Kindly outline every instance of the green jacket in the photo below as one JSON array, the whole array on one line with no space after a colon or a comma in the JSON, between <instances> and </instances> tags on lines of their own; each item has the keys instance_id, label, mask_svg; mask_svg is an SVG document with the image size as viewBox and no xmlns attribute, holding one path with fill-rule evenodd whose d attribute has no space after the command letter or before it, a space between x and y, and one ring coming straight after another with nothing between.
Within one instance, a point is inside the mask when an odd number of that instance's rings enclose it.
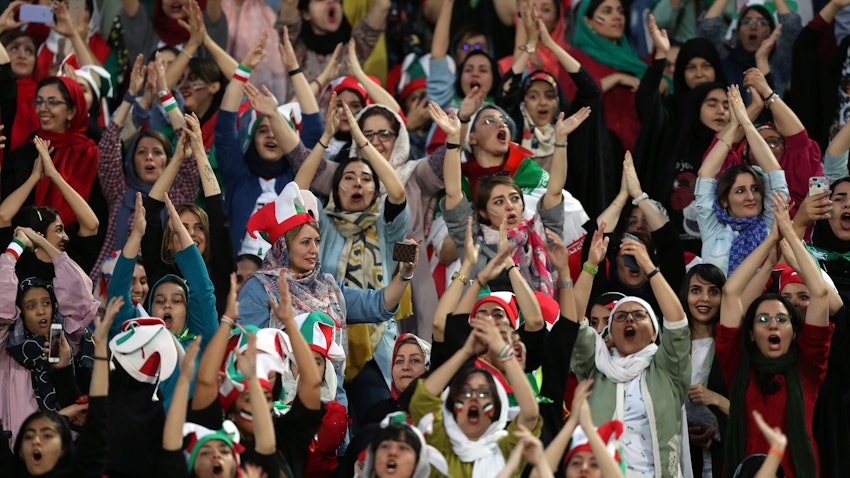
<instances>
[{"instance_id":1,"label":"green jacket","mask_svg":"<svg viewBox=\"0 0 850 478\"><path fill-rule=\"evenodd\" d=\"M686 320L671 323L663 319L663 331L661 343L649 367L640 374L641 387L650 423L656 476L663 478L678 478L682 476L679 464L682 444L682 406L686 400L691 378L690 335ZM596 368L595 359L596 332L589 327L586 318L581 324L572 357L572 368L580 379L594 378L593 393L589 399L594 423L601 424L614 418L616 403L616 383L611 381Z\"/></svg>"}]
</instances>

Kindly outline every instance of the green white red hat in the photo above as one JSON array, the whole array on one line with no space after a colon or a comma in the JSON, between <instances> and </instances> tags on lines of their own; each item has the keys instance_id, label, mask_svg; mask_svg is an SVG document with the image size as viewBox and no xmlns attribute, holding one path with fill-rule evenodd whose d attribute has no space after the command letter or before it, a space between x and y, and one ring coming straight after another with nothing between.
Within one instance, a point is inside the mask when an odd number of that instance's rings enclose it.
<instances>
[{"instance_id":1,"label":"green white red hat","mask_svg":"<svg viewBox=\"0 0 850 478\"><path fill-rule=\"evenodd\" d=\"M316 222L315 217L310 214L310 204L305 198L305 194L295 182L289 182L274 201L265 205L250 217L247 223L247 230L252 237L256 238L258 233L272 245L282 236L291 229L309 222Z\"/></svg>"},{"instance_id":2,"label":"green white red hat","mask_svg":"<svg viewBox=\"0 0 850 478\"><path fill-rule=\"evenodd\" d=\"M113 359L132 377L139 382L154 384L171 376L177 366L182 360L185 353L183 348L175 336L166 328L165 323L162 319L153 317L144 317L131 319L122 325L122 332L113 337L109 344Z\"/></svg>"},{"instance_id":3,"label":"green white red hat","mask_svg":"<svg viewBox=\"0 0 850 478\"><path fill-rule=\"evenodd\" d=\"M222 424L222 428L215 431L194 423L184 423L183 428L183 437L189 440L184 452L187 462L187 467L190 473L194 475L193 469L198 453L205 443L212 440L219 440L227 444L231 449L235 462L239 465L239 455L245 451L245 448L239 443L240 437L238 430L235 424L229 420L225 420Z\"/></svg>"},{"instance_id":4,"label":"green white red hat","mask_svg":"<svg viewBox=\"0 0 850 478\"><path fill-rule=\"evenodd\" d=\"M246 326L245 329L250 333L256 333L258 354L256 358L256 366L257 376L261 386L271 392L273 388L267 377L272 371L282 375L284 369L284 359L291 354L291 346L289 338L282 330L269 328L259 329L253 326ZM247 389L247 381L237 366L236 360L239 353L248 349L248 335L237 329L231 336L226 347L225 359L221 366L224 379L218 390L219 403L223 410L228 410L241 393Z\"/></svg>"}]
</instances>

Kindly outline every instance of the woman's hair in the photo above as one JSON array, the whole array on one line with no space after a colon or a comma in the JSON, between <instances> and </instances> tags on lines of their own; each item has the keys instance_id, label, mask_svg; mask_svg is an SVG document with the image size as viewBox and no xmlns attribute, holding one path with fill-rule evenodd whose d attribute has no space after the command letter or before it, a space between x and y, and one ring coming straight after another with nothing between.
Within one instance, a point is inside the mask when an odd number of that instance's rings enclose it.
<instances>
[{"instance_id":1,"label":"woman's hair","mask_svg":"<svg viewBox=\"0 0 850 478\"><path fill-rule=\"evenodd\" d=\"M159 48L158 48L151 53L148 58L146 62L151 62L156 60L156 54L167 51L172 53L176 56L179 55L180 50L173 46L169 45L165 45Z\"/></svg>"},{"instance_id":2,"label":"woman's hair","mask_svg":"<svg viewBox=\"0 0 850 478\"><path fill-rule=\"evenodd\" d=\"M830 187L831 192L830 197L831 199L834 194L835 188L840 184L850 182L850 176L845 176L833 182L831 182Z\"/></svg>"},{"instance_id":3,"label":"woman's hair","mask_svg":"<svg viewBox=\"0 0 850 478\"><path fill-rule=\"evenodd\" d=\"M378 106L369 108L363 111L357 120L359 126L362 129L366 119L373 116L380 116L384 118L389 122L394 133L398 134L401 127L401 125L395 115L386 108Z\"/></svg>"},{"instance_id":4,"label":"woman's hair","mask_svg":"<svg viewBox=\"0 0 850 478\"><path fill-rule=\"evenodd\" d=\"M40 90L44 87L51 85L55 85L58 89L62 98L66 102L66 106L70 109L75 109L76 105L73 101L70 93L67 87L62 80L57 77L49 77L42 80L38 83L36 91L38 92Z\"/></svg>"},{"instance_id":5,"label":"woman's hair","mask_svg":"<svg viewBox=\"0 0 850 478\"><path fill-rule=\"evenodd\" d=\"M380 186L379 178L369 161L364 158L356 157L350 157L342 160L335 171L332 180L332 194L336 210L340 210L341 206L341 201L339 193L339 185L345 172L345 168L350 164L356 162L361 162L366 165L372 175L375 186L375 193L369 206L373 205L380 194L379 188ZM380 108L372 108L375 109L382 109Z\"/></svg>"},{"instance_id":6,"label":"woman's hair","mask_svg":"<svg viewBox=\"0 0 850 478\"><path fill-rule=\"evenodd\" d=\"M20 459L21 448L23 444L24 430L34 421L42 418L46 418L54 424L62 442L62 455L54 469L60 469L64 467L65 463L72 461L73 456L71 428L67 418L57 412L39 410L29 415L24 421L18 431L14 446L14 455Z\"/></svg>"},{"instance_id":7,"label":"woman's hair","mask_svg":"<svg viewBox=\"0 0 850 478\"><path fill-rule=\"evenodd\" d=\"M12 30L7 30L0 35L0 41L4 46L20 38L24 37L29 38L37 49L38 44L39 44L29 32L17 29L10 29Z\"/></svg>"},{"instance_id":8,"label":"woman's hair","mask_svg":"<svg viewBox=\"0 0 850 478\"><path fill-rule=\"evenodd\" d=\"M492 79L491 86L486 96L492 97L496 97L501 82L500 71L499 67L495 59L486 53L480 50L474 50L469 53L460 65L457 70L455 85L455 90L456 94L462 97L464 96L461 83L462 73L467 62L472 58L479 55L484 56L489 61L491 70Z\"/></svg>"},{"instance_id":9,"label":"woman's hair","mask_svg":"<svg viewBox=\"0 0 850 478\"><path fill-rule=\"evenodd\" d=\"M480 224L491 225L489 221L481 215L481 212L487 210L487 206L493 189L498 185L505 185L511 187L520 194L523 206L525 206L523 193L518 184L509 176L497 175L493 175L479 182L475 196L474 205L475 210L478 215L478 220Z\"/></svg>"},{"instance_id":10,"label":"woman's hair","mask_svg":"<svg viewBox=\"0 0 850 478\"><path fill-rule=\"evenodd\" d=\"M421 451L422 444L419 438L412 429L410 425L405 424L390 423L386 427L382 427L375 432L372 439L369 447L373 455L381 444L386 441L396 441L406 443L414 449L416 454L416 462L418 463Z\"/></svg>"},{"instance_id":11,"label":"woman's hair","mask_svg":"<svg viewBox=\"0 0 850 478\"><path fill-rule=\"evenodd\" d=\"M728 197L735 182L740 174L750 174L755 180L757 188L761 196L763 202L765 195L765 188L763 179L752 167L746 164L739 164L728 168L722 172L718 180L717 187L717 198L722 206L723 201L728 201Z\"/></svg>"},{"instance_id":12,"label":"woman's hair","mask_svg":"<svg viewBox=\"0 0 850 478\"><path fill-rule=\"evenodd\" d=\"M301 231L303 227L307 226L311 227L316 230L317 233L321 234L319 227L317 222L310 221L295 227L286 232L284 235L287 251L291 248L292 241L294 240Z\"/></svg>"},{"instance_id":13,"label":"woman's hair","mask_svg":"<svg viewBox=\"0 0 850 478\"><path fill-rule=\"evenodd\" d=\"M599 7L605 0L590 0L587 9L585 13L585 17L592 20L594 15L596 11ZM622 1L618 0L621 5L622 7Z\"/></svg>"},{"instance_id":14,"label":"woman's hair","mask_svg":"<svg viewBox=\"0 0 850 478\"><path fill-rule=\"evenodd\" d=\"M209 217L205 210L193 203L185 203L177 206L176 211L178 215L188 211L193 213L199 218L206 240L206 246L202 255L205 261L209 260L211 242ZM174 264L174 253L177 251L171 251L173 239L175 232L171 229L170 221L166 220L164 226L161 249L161 258L166 264Z\"/></svg>"},{"instance_id":15,"label":"woman's hair","mask_svg":"<svg viewBox=\"0 0 850 478\"><path fill-rule=\"evenodd\" d=\"M461 391L469 377L475 374L480 374L484 376L491 391L492 403L494 407L492 417L499 417L501 413L501 409L502 405L495 380L490 372L481 368L468 368L458 373L450 383L447 399L447 403L452 404L461 399ZM453 405L448 407L454 419L457 419L457 413Z\"/></svg>"},{"instance_id":16,"label":"woman's hair","mask_svg":"<svg viewBox=\"0 0 850 478\"><path fill-rule=\"evenodd\" d=\"M31 228L38 233L46 236L49 226L56 221L59 217L58 211L48 206L25 206L19 210L12 219L12 224L13 228L18 227L27 227Z\"/></svg>"},{"instance_id":17,"label":"woman's hair","mask_svg":"<svg viewBox=\"0 0 850 478\"><path fill-rule=\"evenodd\" d=\"M757 308L764 302L773 300L778 301L784 306L788 313L793 331L795 335L799 334L803 326L803 318L795 306L787 298L775 293L769 293L756 298L748 308L743 318L741 325L741 335L744 345L752 356L759 352L754 342L751 338L753 332ZM776 374L766 373L756 371L755 383L757 387L763 394L768 395L778 392L781 387L779 383L774 380Z\"/></svg>"},{"instance_id":18,"label":"woman's hair","mask_svg":"<svg viewBox=\"0 0 850 478\"><path fill-rule=\"evenodd\" d=\"M217 110L224 95L228 81L219 67L213 60L205 58L192 58L188 65L188 71L208 84L218 82L221 86L213 97L212 105L210 111L213 112ZM206 116L210 115L209 111Z\"/></svg>"},{"instance_id":19,"label":"woman's hair","mask_svg":"<svg viewBox=\"0 0 850 478\"><path fill-rule=\"evenodd\" d=\"M725 276L721 270L713 264L704 263L693 266L688 272L682 284L679 294L680 303L685 311L689 326L693 331L693 317L688 303L688 299L691 279L696 276L722 290L726 280ZM719 322L720 314L719 309L711 321L712 335L714 335L714 327Z\"/></svg>"}]
</instances>

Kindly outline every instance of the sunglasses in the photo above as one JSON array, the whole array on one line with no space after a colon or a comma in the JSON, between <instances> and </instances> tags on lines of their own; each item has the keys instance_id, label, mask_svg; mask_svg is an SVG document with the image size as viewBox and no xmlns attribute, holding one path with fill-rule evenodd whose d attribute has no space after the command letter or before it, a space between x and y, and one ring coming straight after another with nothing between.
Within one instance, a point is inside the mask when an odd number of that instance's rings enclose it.
<instances>
[{"instance_id":1,"label":"sunglasses","mask_svg":"<svg viewBox=\"0 0 850 478\"><path fill-rule=\"evenodd\" d=\"M382 141L387 141L391 138L397 136L397 133L387 129L382 130L376 130L378 131L368 130L363 132L364 135L370 142L374 136L378 134L378 138Z\"/></svg>"}]
</instances>

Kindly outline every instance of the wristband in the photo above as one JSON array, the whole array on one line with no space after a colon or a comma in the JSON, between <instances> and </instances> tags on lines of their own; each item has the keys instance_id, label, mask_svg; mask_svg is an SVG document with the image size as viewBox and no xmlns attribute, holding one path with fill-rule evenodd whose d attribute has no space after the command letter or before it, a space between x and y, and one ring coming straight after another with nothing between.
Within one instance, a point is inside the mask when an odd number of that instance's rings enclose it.
<instances>
[{"instance_id":1,"label":"wristband","mask_svg":"<svg viewBox=\"0 0 850 478\"><path fill-rule=\"evenodd\" d=\"M182 51L181 49L179 53L184 54L187 58L191 59L190 60L194 58L186 52L184 48Z\"/></svg>"},{"instance_id":2,"label":"wristband","mask_svg":"<svg viewBox=\"0 0 850 478\"><path fill-rule=\"evenodd\" d=\"M660 272L660 268L659 267L655 267L655 269L646 275L646 277L648 280Z\"/></svg>"},{"instance_id":3,"label":"wristband","mask_svg":"<svg viewBox=\"0 0 850 478\"><path fill-rule=\"evenodd\" d=\"M325 149L329 148L328 147L328 145L326 145L322 143L321 144L320 138L318 141L317 139L317 144L321 146Z\"/></svg>"},{"instance_id":4,"label":"wristband","mask_svg":"<svg viewBox=\"0 0 850 478\"><path fill-rule=\"evenodd\" d=\"M587 262L583 262L582 269L590 274L595 276L598 272L598 266L592 266L587 263Z\"/></svg>"},{"instance_id":5,"label":"wristband","mask_svg":"<svg viewBox=\"0 0 850 478\"><path fill-rule=\"evenodd\" d=\"M372 144L368 141L367 141L362 145L358 145L358 148L362 150L363 149L364 149L370 144Z\"/></svg>"},{"instance_id":6,"label":"wristband","mask_svg":"<svg viewBox=\"0 0 850 478\"><path fill-rule=\"evenodd\" d=\"M762 100L766 102L769 99L775 94L775 90L771 90L770 94L766 97L762 97Z\"/></svg>"},{"instance_id":7,"label":"wristband","mask_svg":"<svg viewBox=\"0 0 850 478\"><path fill-rule=\"evenodd\" d=\"M126 91L123 97L123 101L130 103L134 103L136 99L136 96L132 94Z\"/></svg>"},{"instance_id":8,"label":"wristband","mask_svg":"<svg viewBox=\"0 0 850 478\"><path fill-rule=\"evenodd\" d=\"M234 79L243 83L247 83L250 77L252 70L240 64L239 64L233 74L233 79Z\"/></svg>"},{"instance_id":9,"label":"wristband","mask_svg":"<svg viewBox=\"0 0 850 478\"><path fill-rule=\"evenodd\" d=\"M302 68L300 67L299 67L292 70L288 71L288 75L291 77L303 72Z\"/></svg>"},{"instance_id":10,"label":"wristband","mask_svg":"<svg viewBox=\"0 0 850 478\"><path fill-rule=\"evenodd\" d=\"M22 242L14 238L7 247L6 252L12 254L16 260L20 258L20 256L25 249L25 248Z\"/></svg>"},{"instance_id":11,"label":"wristband","mask_svg":"<svg viewBox=\"0 0 850 478\"><path fill-rule=\"evenodd\" d=\"M235 329L236 327L236 321L228 315L225 314L221 316L220 321L227 324L232 328L230 329Z\"/></svg>"},{"instance_id":12,"label":"wristband","mask_svg":"<svg viewBox=\"0 0 850 478\"><path fill-rule=\"evenodd\" d=\"M469 123L471 120L471 116L465 119L465 121L458 113L458 118L460 122L460 123L465 124Z\"/></svg>"},{"instance_id":13,"label":"wristband","mask_svg":"<svg viewBox=\"0 0 850 478\"><path fill-rule=\"evenodd\" d=\"M637 197L631 201L634 207L635 206L636 206L641 202L649 198L649 195L645 192L643 192Z\"/></svg>"},{"instance_id":14,"label":"wristband","mask_svg":"<svg viewBox=\"0 0 850 478\"><path fill-rule=\"evenodd\" d=\"M570 279L563 279L558 282L558 287L562 289L567 288L573 288L574 284L572 280Z\"/></svg>"},{"instance_id":15,"label":"wristband","mask_svg":"<svg viewBox=\"0 0 850 478\"><path fill-rule=\"evenodd\" d=\"M409 277L408 275L407 277L400 274L399 273L399 278L403 281L408 282L412 280L413 276L412 273Z\"/></svg>"},{"instance_id":16,"label":"wristband","mask_svg":"<svg viewBox=\"0 0 850 478\"><path fill-rule=\"evenodd\" d=\"M457 143L452 143L447 142L445 145L447 150L457 149L461 146Z\"/></svg>"},{"instance_id":17,"label":"wristband","mask_svg":"<svg viewBox=\"0 0 850 478\"><path fill-rule=\"evenodd\" d=\"M774 92L769 96L767 100L765 100L765 106L769 109L774 102L779 99L780 99L779 95Z\"/></svg>"},{"instance_id":18,"label":"wristband","mask_svg":"<svg viewBox=\"0 0 850 478\"><path fill-rule=\"evenodd\" d=\"M771 447L768 452L768 454L772 454L778 456L781 460L784 456L784 451L781 451Z\"/></svg>"},{"instance_id":19,"label":"wristband","mask_svg":"<svg viewBox=\"0 0 850 478\"><path fill-rule=\"evenodd\" d=\"M506 275L509 275L512 270L512 269L516 268L519 269L519 265L515 264L507 268L506 273Z\"/></svg>"},{"instance_id":20,"label":"wristband","mask_svg":"<svg viewBox=\"0 0 850 478\"><path fill-rule=\"evenodd\" d=\"M555 148L566 148L568 144L568 142L560 143L555 142L554 145Z\"/></svg>"},{"instance_id":21,"label":"wristband","mask_svg":"<svg viewBox=\"0 0 850 478\"><path fill-rule=\"evenodd\" d=\"M168 112L172 110L178 106L176 101L172 94L169 93L160 99L162 105L166 112Z\"/></svg>"},{"instance_id":22,"label":"wristband","mask_svg":"<svg viewBox=\"0 0 850 478\"><path fill-rule=\"evenodd\" d=\"M500 362L504 362L509 360L513 358L515 354L512 345L506 344L501 351L497 354L497 358Z\"/></svg>"}]
</instances>

